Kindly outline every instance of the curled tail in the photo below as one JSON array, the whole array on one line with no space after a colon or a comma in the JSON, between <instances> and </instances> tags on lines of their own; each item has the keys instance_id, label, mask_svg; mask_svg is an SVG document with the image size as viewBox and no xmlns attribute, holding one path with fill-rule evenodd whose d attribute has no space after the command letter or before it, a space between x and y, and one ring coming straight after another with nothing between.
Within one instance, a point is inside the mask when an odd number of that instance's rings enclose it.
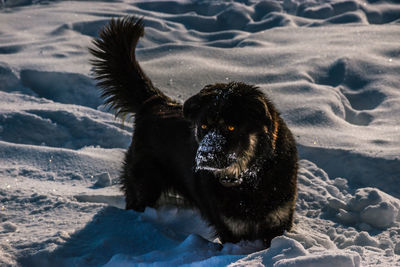
<instances>
[{"instance_id":1,"label":"curled tail","mask_svg":"<svg viewBox=\"0 0 400 267\"><path fill-rule=\"evenodd\" d=\"M94 75L98 85L102 90L102 96L105 100L105 105L114 110L117 116L124 116L130 113L136 113L146 101L153 97L158 97L168 101L168 97L164 95L161 91L154 87L151 81L145 74L136 60L135 49L139 39L144 33L143 20L131 16L120 19L113 19L100 31L98 39L93 40L94 47L89 49L90 53L96 58L90 61L94 68Z\"/></svg>"}]
</instances>

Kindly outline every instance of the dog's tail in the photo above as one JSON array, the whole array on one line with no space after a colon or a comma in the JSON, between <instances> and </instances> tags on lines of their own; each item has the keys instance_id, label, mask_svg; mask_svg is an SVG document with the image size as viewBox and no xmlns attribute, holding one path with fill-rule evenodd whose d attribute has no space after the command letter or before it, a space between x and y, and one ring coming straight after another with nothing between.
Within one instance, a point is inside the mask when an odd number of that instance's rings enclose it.
<instances>
[{"instance_id":1,"label":"dog's tail","mask_svg":"<svg viewBox=\"0 0 400 267\"><path fill-rule=\"evenodd\" d=\"M162 93L161 91L154 87L151 81L145 74L136 60L135 51L136 46L139 39L144 33L143 20L132 16L118 19L113 19L100 31L98 39L93 40L94 47L88 49L95 58L91 62L93 69L95 78L98 82L98 86L102 89L102 96L105 100L105 105L112 109L116 112L116 116L120 116L124 117L128 114L135 113L142 107L145 102L151 98L156 97L168 102L169 98Z\"/></svg>"}]
</instances>

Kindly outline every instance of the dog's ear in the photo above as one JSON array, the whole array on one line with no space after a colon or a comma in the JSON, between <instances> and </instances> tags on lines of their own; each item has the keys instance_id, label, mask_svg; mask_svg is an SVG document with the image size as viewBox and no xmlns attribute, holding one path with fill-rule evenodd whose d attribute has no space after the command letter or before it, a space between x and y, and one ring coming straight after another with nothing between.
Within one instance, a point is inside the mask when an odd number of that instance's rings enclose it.
<instances>
[{"instance_id":1,"label":"dog's ear","mask_svg":"<svg viewBox=\"0 0 400 267\"><path fill-rule=\"evenodd\" d=\"M259 118L264 118L265 127L266 125L268 130L269 131L273 131L276 115L278 114L273 104L264 96L259 98L259 104L258 106L261 113ZM258 105L253 105L256 106Z\"/></svg>"},{"instance_id":2,"label":"dog's ear","mask_svg":"<svg viewBox=\"0 0 400 267\"><path fill-rule=\"evenodd\" d=\"M202 98L200 94L196 94L185 101L183 107L183 114L185 118L192 121L196 119L198 116L201 106L201 98Z\"/></svg>"},{"instance_id":3,"label":"dog's ear","mask_svg":"<svg viewBox=\"0 0 400 267\"><path fill-rule=\"evenodd\" d=\"M251 110L250 116L255 117L253 118L258 118L258 122L263 123L270 130L273 125L273 124L275 109L270 101L263 95L259 95L259 96L252 99L252 101L249 101L250 110Z\"/></svg>"}]
</instances>

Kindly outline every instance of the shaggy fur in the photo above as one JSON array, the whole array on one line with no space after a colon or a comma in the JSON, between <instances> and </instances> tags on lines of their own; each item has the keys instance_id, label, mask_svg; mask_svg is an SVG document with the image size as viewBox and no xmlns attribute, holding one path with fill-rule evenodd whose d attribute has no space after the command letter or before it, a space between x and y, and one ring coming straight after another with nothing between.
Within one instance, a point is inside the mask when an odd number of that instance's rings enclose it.
<instances>
[{"instance_id":1,"label":"shaggy fur","mask_svg":"<svg viewBox=\"0 0 400 267\"><path fill-rule=\"evenodd\" d=\"M183 106L168 97L155 87L139 66L134 53L139 37L143 35L143 21L134 17L127 18L113 20L101 30L99 39L94 40L94 46L90 51L95 58L92 62L97 81L106 103L120 115L135 115L135 128L131 145L127 151L121 176L122 189L126 197L126 208L142 211L148 206L155 206L162 194L171 191L176 192L192 205L200 210L201 214L215 229L217 234L222 242L236 242L243 239L248 240L263 239L266 245L270 244L271 239L287 230L291 230L296 197L297 161L296 145L291 133L273 105L257 87L241 83L222 83L207 86L185 102Z\"/></svg>"}]
</instances>

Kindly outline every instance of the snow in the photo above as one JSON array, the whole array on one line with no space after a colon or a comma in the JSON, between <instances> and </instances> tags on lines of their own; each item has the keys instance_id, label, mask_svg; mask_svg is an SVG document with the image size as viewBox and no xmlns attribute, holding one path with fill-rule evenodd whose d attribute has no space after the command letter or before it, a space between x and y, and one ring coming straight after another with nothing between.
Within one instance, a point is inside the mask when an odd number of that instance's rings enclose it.
<instances>
[{"instance_id":1,"label":"snow","mask_svg":"<svg viewBox=\"0 0 400 267\"><path fill-rule=\"evenodd\" d=\"M228 1L185 0L135 1L78 1L2 0L0 7L0 266L147 266L388 266L400 266L400 189L398 182L400 171L400 51L398 45L400 34L400 5L393 1L336 0ZM213 230L200 216L197 211L181 207L165 206L158 209L146 208L144 213L124 210L124 198L119 188L118 179L124 152L129 145L133 126L131 122L122 123L104 108L91 75L88 48L101 27L111 18L133 14L145 17L146 33L139 43L138 59L155 84L171 96L182 102L208 84L218 82L241 81L259 86L275 103L297 139L300 161L294 230L274 239L270 248L264 249L260 241L221 245L213 236Z\"/></svg>"}]
</instances>

